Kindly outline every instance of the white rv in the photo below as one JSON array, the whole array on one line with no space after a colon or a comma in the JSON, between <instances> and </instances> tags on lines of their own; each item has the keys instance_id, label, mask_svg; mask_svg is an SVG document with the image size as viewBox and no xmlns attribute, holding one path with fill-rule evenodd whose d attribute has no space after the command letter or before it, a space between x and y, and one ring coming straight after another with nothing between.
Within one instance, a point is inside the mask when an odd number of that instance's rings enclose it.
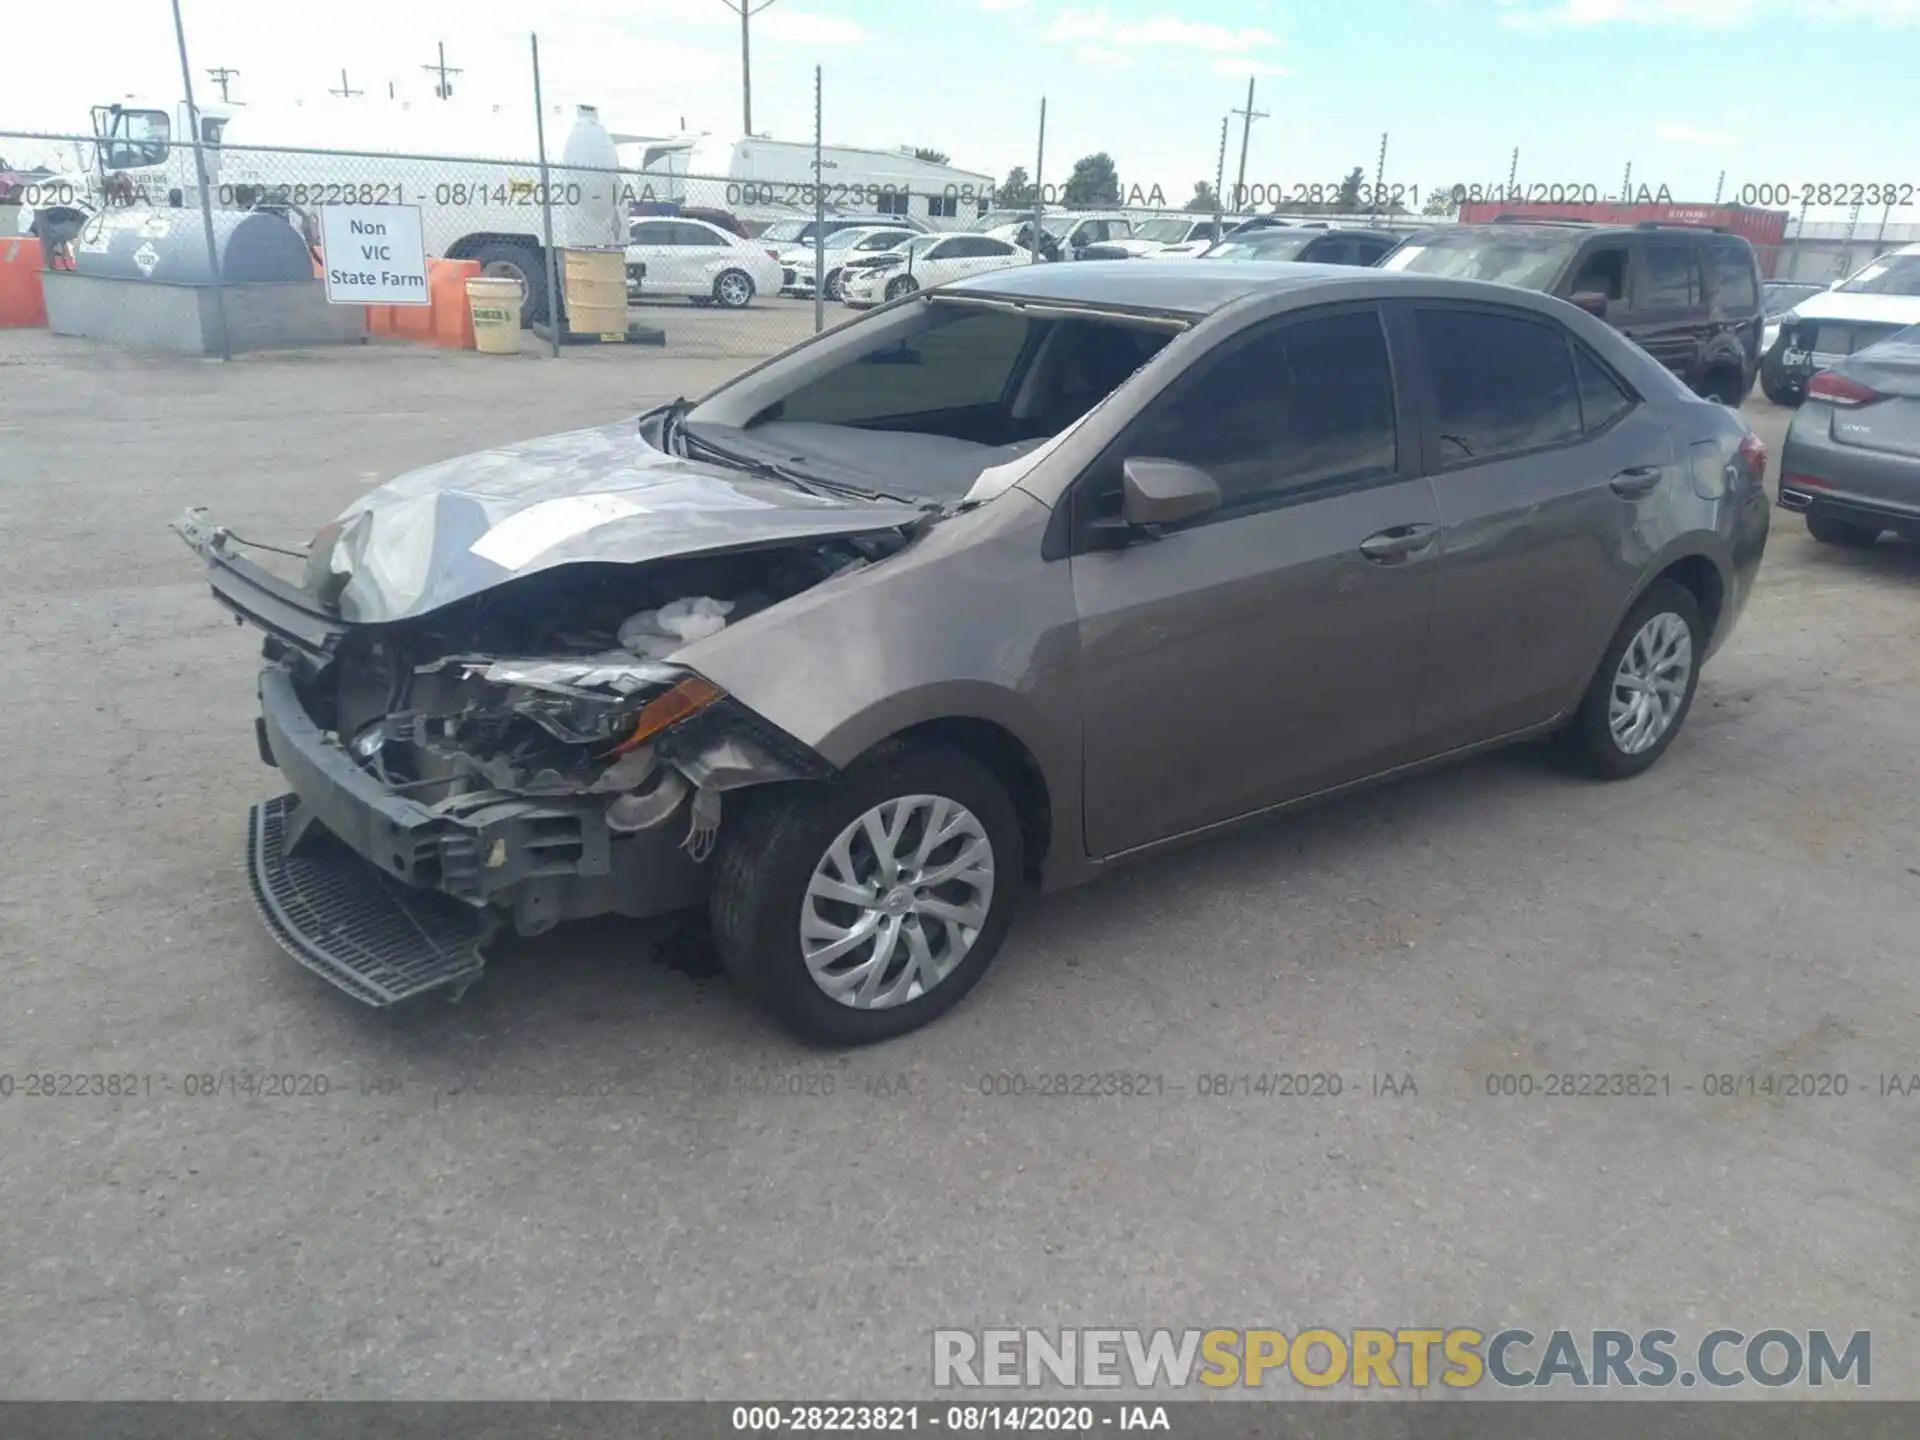
<instances>
[{"instance_id":1,"label":"white rv","mask_svg":"<svg viewBox=\"0 0 1920 1440\"><path fill-rule=\"evenodd\" d=\"M815 150L811 143L752 137L728 143L703 135L630 140L621 146L622 162L636 172L628 181L636 199L726 210L752 225L814 214L816 203ZM963 229L991 207L994 182L990 175L918 159L909 152L829 144L821 148L819 176L826 212L919 220L931 229Z\"/></svg>"}]
</instances>

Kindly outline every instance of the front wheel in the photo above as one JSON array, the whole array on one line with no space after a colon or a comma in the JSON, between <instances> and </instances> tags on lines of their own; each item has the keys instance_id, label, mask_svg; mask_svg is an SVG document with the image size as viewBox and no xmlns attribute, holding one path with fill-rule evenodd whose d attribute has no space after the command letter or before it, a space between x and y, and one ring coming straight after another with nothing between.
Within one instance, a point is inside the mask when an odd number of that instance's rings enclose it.
<instances>
[{"instance_id":1,"label":"front wheel","mask_svg":"<svg viewBox=\"0 0 1920 1440\"><path fill-rule=\"evenodd\" d=\"M1659 760L1678 733L1691 707L1707 637L1698 604L1692 593L1676 581L1657 581L1630 611L1605 654L1564 739L1581 766L1600 779L1623 779L1643 773Z\"/></svg>"},{"instance_id":2,"label":"front wheel","mask_svg":"<svg viewBox=\"0 0 1920 1440\"><path fill-rule=\"evenodd\" d=\"M896 299L919 288L917 282L910 277L900 276L889 282L885 289L885 298L889 300Z\"/></svg>"},{"instance_id":3,"label":"front wheel","mask_svg":"<svg viewBox=\"0 0 1920 1440\"><path fill-rule=\"evenodd\" d=\"M746 812L722 836L711 900L712 931L728 971L794 1033L814 1043L850 1047L892 1038L924 1025L958 1002L979 979L1001 945L1019 897L1024 873L1021 826L1007 791L987 767L958 749L895 744L874 751L827 782L795 784L746 799Z\"/></svg>"},{"instance_id":4,"label":"front wheel","mask_svg":"<svg viewBox=\"0 0 1920 1440\"><path fill-rule=\"evenodd\" d=\"M713 289L713 298L722 308L735 309L743 308L751 303L755 293L755 287L750 277L738 270L728 270L717 277Z\"/></svg>"},{"instance_id":5,"label":"front wheel","mask_svg":"<svg viewBox=\"0 0 1920 1440\"><path fill-rule=\"evenodd\" d=\"M844 299L842 272L838 268L829 272L825 280L824 293L824 298L831 301L840 301Z\"/></svg>"}]
</instances>

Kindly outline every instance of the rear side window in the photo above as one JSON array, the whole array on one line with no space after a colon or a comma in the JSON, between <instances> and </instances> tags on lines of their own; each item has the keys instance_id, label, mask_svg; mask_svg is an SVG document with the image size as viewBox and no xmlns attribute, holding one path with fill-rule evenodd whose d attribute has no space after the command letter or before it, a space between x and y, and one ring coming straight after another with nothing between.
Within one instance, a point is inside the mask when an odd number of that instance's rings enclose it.
<instances>
[{"instance_id":1,"label":"rear side window","mask_svg":"<svg viewBox=\"0 0 1920 1440\"><path fill-rule=\"evenodd\" d=\"M1710 246L1716 307L1724 313L1750 314L1761 307L1751 249L1726 241L1718 241Z\"/></svg>"},{"instance_id":2,"label":"rear side window","mask_svg":"<svg viewBox=\"0 0 1920 1440\"><path fill-rule=\"evenodd\" d=\"M1567 337L1556 327L1529 319L1483 311L1420 309L1417 324L1436 406L1440 464L1447 466L1475 463L1579 439L1582 434L1581 410Z\"/></svg>"},{"instance_id":3,"label":"rear side window","mask_svg":"<svg viewBox=\"0 0 1920 1440\"><path fill-rule=\"evenodd\" d=\"M1654 309L1693 308L1703 303L1701 276L1697 250L1690 245L1653 244L1646 247L1645 254L1647 289L1641 308Z\"/></svg>"},{"instance_id":4,"label":"rear side window","mask_svg":"<svg viewBox=\"0 0 1920 1440\"><path fill-rule=\"evenodd\" d=\"M1635 402L1612 376L1577 342L1573 347L1576 378L1581 414L1585 432L1590 435L1606 428L1632 408Z\"/></svg>"},{"instance_id":5,"label":"rear side window","mask_svg":"<svg viewBox=\"0 0 1920 1440\"><path fill-rule=\"evenodd\" d=\"M1225 510L1249 506L1304 490L1386 478L1397 471L1394 397L1385 339L1377 313L1362 311L1278 325L1209 359L1149 406L1125 441L1127 454L1180 460L1207 470L1220 486Z\"/></svg>"}]
</instances>

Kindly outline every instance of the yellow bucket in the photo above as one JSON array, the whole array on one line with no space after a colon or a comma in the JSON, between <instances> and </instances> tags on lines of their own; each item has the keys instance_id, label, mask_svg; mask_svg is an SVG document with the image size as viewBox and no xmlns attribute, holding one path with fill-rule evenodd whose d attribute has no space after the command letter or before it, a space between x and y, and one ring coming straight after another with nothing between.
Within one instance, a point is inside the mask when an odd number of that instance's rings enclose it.
<instances>
[{"instance_id":1,"label":"yellow bucket","mask_svg":"<svg viewBox=\"0 0 1920 1440\"><path fill-rule=\"evenodd\" d=\"M514 279L482 276L467 279L465 283L474 329L476 350L489 354L519 354L521 347L521 310L526 295L522 284Z\"/></svg>"}]
</instances>

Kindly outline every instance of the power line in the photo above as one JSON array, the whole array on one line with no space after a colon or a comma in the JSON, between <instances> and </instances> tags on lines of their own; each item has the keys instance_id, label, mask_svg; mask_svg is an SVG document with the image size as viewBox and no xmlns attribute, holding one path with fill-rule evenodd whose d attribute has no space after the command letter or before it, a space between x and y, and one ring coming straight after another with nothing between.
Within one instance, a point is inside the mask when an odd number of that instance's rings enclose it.
<instances>
[{"instance_id":1,"label":"power line","mask_svg":"<svg viewBox=\"0 0 1920 1440\"><path fill-rule=\"evenodd\" d=\"M242 73L236 69L225 67L209 67L206 72L219 88L222 102L228 102L229 98L228 89L230 80Z\"/></svg>"},{"instance_id":2,"label":"power line","mask_svg":"<svg viewBox=\"0 0 1920 1440\"><path fill-rule=\"evenodd\" d=\"M750 65L750 19L770 6L776 0L761 0L756 4L749 0L720 0L731 10L739 15L741 24L742 101L743 105L743 135L752 137Z\"/></svg>"},{"instance_id":3,"label":"power line","mask_svg":"<svg viewBox=\"0 0 1920 1440\"><path fill-rule=\"evenodd\" d=\"M346 70L343 68L341 72L341 87L328 92L346 98L363 94L364 92L350 87Z\"/></svg>"},{"instance_id":4,"label":"power line","mask_svg":"<svg viewBox=\"0 0 1920 1440\"><path fill-rule=\"evenodd\" d=\"M438 63L421 66L423 70L437 74L438 78L435 88L436 97L444 100L451 97L452 89L447 77L463 73L460 68L450 67L446 64L444 42L438 42Z\"/></svg>"}]
</instances>

